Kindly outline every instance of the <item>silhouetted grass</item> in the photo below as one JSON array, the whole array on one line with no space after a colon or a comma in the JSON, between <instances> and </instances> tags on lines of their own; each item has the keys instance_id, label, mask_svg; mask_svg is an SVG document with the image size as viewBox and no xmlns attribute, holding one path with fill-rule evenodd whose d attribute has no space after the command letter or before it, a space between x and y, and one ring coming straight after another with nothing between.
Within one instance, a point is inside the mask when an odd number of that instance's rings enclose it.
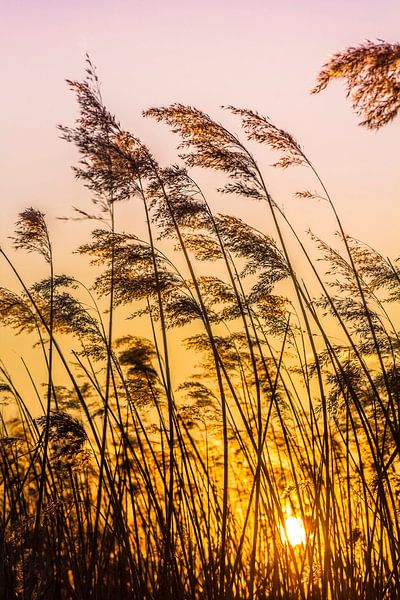
<instances>
[{"instance_id":1,"label":"silhouetted grass","mask_svg":"<svg viewBox=\"0 0 400 600\"><path fill-rule=\"evenodd\" d=\"M321 261L319 265L272 195L256 159L243 141L198 109L178 104L146 111L145 115L169 125L180 137L181 166L162 167L138 137L124 130L104 105L94 67L88 58L84 82L68 82L78 101L79 115L74 127L60 127L62 137L77 146L81 157L75 174L93 192L93 215L77 208L78 217L95 221L92 237L77 250L96 266L96 279L86 287L74 278L57 272L45 215L31 207L19 214L13 241L16 250L36 253L48 266L48 277L32 284L21 278L15 260L0 248L20 290L0 289L0 321L22 334L36 334L35 357L43 362L46 375L44 400L40 385L26 367L33 391L23 391L2 364L0 388L5 403L14 405L13 418L0 418L0 565L1 598L150 599L370 599L399 597L400 381L397 357L399 346L395 307L400 297L400 274L396 264L347 234L328 191L313 164L293 136L254 111L227 107L242 123L245 138L279 154L275 166L285 168L296 165L309 169L316 179L317 195L329 204L337 223L339 250L310 234ZM325 87L332 77L345 77L354 102L368 128L379 128L398 113L399 45L369 43L337 55L323 68L315 92ZM191 167L211 168L226 177L220 191L264 204L267 235L233 215L214 214L202 189L192 177ZM135 201L147 224L147 239L140 239L129 222L123 232L114 226L120 201ZM286 518L296 516L304 537L294 544ZM148 324L148 339L135 334L137 319ZM188 362L176 369L182 337ZM294 266L293 254L306 265L307 280ZM296 193L303 203L311 201L315 193L304 191ZM55 373L56 364L64 370L63 385Z\"/></svg>"}]
</instances>

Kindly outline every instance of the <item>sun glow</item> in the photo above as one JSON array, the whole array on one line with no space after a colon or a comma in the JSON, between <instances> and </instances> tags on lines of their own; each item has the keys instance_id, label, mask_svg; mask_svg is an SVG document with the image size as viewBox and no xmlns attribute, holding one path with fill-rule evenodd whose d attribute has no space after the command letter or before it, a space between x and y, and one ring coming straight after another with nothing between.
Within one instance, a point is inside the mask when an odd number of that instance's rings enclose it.
<instances>
[{"instance_id":1,"label":"sun glow","mask_svg":"<svg viewBox=\"0 0 400 600\"><path fill-rule=\"evenodd\" d=\"M284 543L290 543L291 547L305 543L306 539L306 534L303 522L301 518L290 515L285 519L284 525L281 525L280 530L281 538Z\"/></svg>"}]
</instances>

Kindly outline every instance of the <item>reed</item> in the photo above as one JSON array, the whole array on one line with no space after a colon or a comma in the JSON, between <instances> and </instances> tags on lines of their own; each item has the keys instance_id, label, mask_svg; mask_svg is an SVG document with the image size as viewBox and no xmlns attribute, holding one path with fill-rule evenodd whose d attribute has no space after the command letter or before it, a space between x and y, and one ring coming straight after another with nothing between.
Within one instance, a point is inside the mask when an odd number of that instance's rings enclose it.
<instances>
[{"instance_id":1,"label":"reed","mask_svg":"<svg viewBox=\"0 0 400 600\"><path fill-rule=\"evenodd\" d=\"M0 598L182 600L371 599L399 597L400 394L396 313L400 292L400 273L395 263L349 235L313 162L292 135L253 110L226 107L243 126L243 140L197 108L179 104L146 110L145 116L167 124L179 137L180 166L163 167L139 137L125 130L104 104L95 67L88 57L85 80L67 82L77 98L79 114L73 127L60 126L61 137L76 146L81 157L74 173L93 194L93 212L76 209L77 218L94 221L91 236L76 251L95 268L95 280L84 283L58 272L45 215L32 207L20 213L12 240L17 253L32 252L48 266L48 276L36 282L25 281L18 269L19 256L0 249L0 253L15 279L16 289L0 288L1 324L36 340L32 356L43 365L45 397L24 356L22 366L31 387L24 386L0 363L0 392L8 417L0 416ZM334 78L343 77L355 108L367 128L376 129L392 121L399 109L399 44L367 43L335 55L321 70L314 92L319 92ZM252 148L255 141L263 152L277 153L276 168L302 167L312 172L319 190L296 193L303 203L317 195L329 204L338 228L338 247L333 247L312 233L307 244L271 193ZM198 167L219 172L222 193L258 201L265 207L265 224L256 229L236 216L212 212L207 195L193 177ZM123 232L115 226L122 201L135 202L147 226L144 240L129 222ZM147 337L137 335L138 322L147 328ZM187 363L178 368L183 346ZM294 265L305 264L304 274Z\"/></svg>"}]
</instances>

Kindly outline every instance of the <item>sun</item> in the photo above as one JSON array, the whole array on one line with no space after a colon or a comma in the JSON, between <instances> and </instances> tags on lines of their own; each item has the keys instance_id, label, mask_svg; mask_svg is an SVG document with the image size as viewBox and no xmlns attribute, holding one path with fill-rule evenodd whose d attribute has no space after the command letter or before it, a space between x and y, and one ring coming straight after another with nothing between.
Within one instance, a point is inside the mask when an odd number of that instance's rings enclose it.
<instances>
[{"instance_id":1,"label":"sun","mask_svg":"<svg viewBox=\"0 0 400 600\"><path fill-rule=\"evenodd\" d=\"M280 525L280 530L281 538L284 543L290 543L291 546L295 546L297 545L304 544L306 540L306 534L303 522L301 518L290 515L285 518L284 525Z\"/></svg>"}]
</instances>

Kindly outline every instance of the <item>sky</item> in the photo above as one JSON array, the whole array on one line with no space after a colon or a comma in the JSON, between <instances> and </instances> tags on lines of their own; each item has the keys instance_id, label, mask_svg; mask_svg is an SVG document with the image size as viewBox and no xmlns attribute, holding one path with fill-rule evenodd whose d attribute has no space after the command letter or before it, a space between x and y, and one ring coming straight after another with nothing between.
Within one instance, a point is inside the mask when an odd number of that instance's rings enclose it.
<instances>
[{"instance_id":1,"label":"sky","mask_svg":"<svg viewBox=\"0 0 400 600\"><path fill-rule=\"evenodd\" d=\"M400 7L398 0L305 0L301 1L229 0L0 0L0 71L1 75L0 114L0 199L1 203L0 244L7 247L18 213L30 205L45 212L52 232L58 272L76 273L77 258L70 254L87 236L91 224L66 223L57 218L72 215L72 206L90 208L90 194L75 179L70 166L77 163L77 150L60 139L56 124L72 125L77 113L74 99L64 79L83 79L87 52L98 67L104 101L125 127L141 137L164 166L176 161L176 138L162 125L141 118L142 109L177 102L195 105L229 126L235 133L240 134L239 123L219 108L223 104L256 109L295 136L321 174L341 215L346 231L392 257L400 255L398 232L399 207L398 121L375 133L360 128L339 82L317 96L309 95L318 71L332 53L367 40L399 41ZM265 147L253 148L274 199L283 208L302 236L308 227L326 240L337 228L327 207L322 202L295 199L293 193L300 189L318 189L309 174L296 168L279 173L269 166L277 159ZM260 228L268 230L268 217L264 205L216 195L211 175L199 175L215 211L235 213ZM135 203L123 208L116 224L130 233L143 226L143 215ZM36 258L20 254L15 260L24 277L35 279L44 274ZM5 263L0 264L0 284L17 288Z\"/></svg>"},{"instance_id":2,"label":"sky","mask_svg":"<svg viewBox=\"0 0 400 600\"><path fill-rule=\"evenodd\" d=\"M77 155L74 149L58 138L57 123L72 124L76 114L75 102L65 83L65 78L78 79L83 77L85 52L89 53L99 72L105 102L127 128L140 135L164 165L176 161L175 140L162 126L142 120L141 111L147 107L179 102L196 105L240 132L239 123L231 119L218 107L229 104L256 109L293 134L316 165L328 186L349 232L393 255L398 251L393 215L397 213L399 181L398 156L398 122L375 134L359 127L340 83L331 86L323 93L313 97L309 93L319 69L332 53L368 39L397 42L400 22L400 3L396 0L314 0L292 1L250 0L246 2L209 0L67 0L0 0L0 63L2 82L0 121L1 141L0 146L2 218L0 224L0 240L9 235L19 211L31 205L46 211L56 237L62 238L64 225L55 218L70 213L70 206L88 202L88 195L74 179L70 166L76 163ZM292 199L304 176L297 169L278 174L268 167L275 159L262 147L256 156L267 171L267 178L274 197L303 230L308 226L326 233L335 228L324 206ZM260 218L260 207L247 205L249 220ZM226 199L215 201L217 210L226 210ZM74 233L70 230L69 237L79 236L79 229Z\"/></svg>"},{"instance_id":3,"label":"sky","mask_svg":"<svg viewBox=\"0 0 400 600\"><path fill-rule=\"evenodd\" d=\"M400 3L396 1L335 0L274 1L142 0L60 0L0 0L0 65L2 80L0 100L0 148L2 217L0 223L0 243L6 245L19 212L29 205L44 211L50 224L60 269L67 270L71 252L88 232L88 227L58 221L58 217L72 214L71 206L90 207L90 195L75 178L70 167L77 162L77 151L58 137L57 124L71 125L77 115L75 100L64 79L83 79L86 52L98 68L104 101L126 128L143 138L163 165L176 162L176 139L164 126L141 118L142 109L177 102L198 106L240 135L240 124L219 107L230 104L257 110L294 135L324 179L348 232L394 258L399 254L397 227L392 226L399 214L398 121L375 133L360 128L340 82L331 85L325 92L313 97L309 92L322 65L332 53L368 39L398 42ZM278 172L270 166L276 159L266 147L252 148L264 171L271 193L301 234L309 227L325 239L337 229L327 206L315 201L294 199L293 192L307 188L318 191L315 181L298 168ZM265 207L251 202L218 196L210 174L199 175L215 211L235 213L260 227L269 225ZM135 205L122 209L120 221L125 227L131 221L140 226L144 218ZM21 265L32 271L32 261L24 257ZM0 277L5 276L6 265L0 265Z\"/></svg>"}]
</instances>

